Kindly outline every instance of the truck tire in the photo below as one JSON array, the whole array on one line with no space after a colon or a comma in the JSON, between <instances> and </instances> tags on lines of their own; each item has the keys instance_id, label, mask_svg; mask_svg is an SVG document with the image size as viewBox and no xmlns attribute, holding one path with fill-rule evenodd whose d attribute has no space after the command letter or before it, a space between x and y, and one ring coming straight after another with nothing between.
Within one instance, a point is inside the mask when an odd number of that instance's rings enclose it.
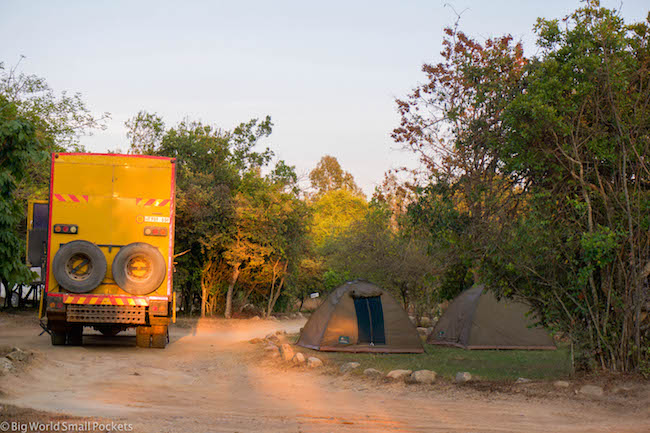
<instances>
[{"instance_id":1,"label":"truck tire","mask_svg":"<svg viewBox=\"0 0 650 433\"><path fill-rule=\"evenodd\" d=\"M65 345L66 341L66 334L67 333L63 332L50 331L51 340L51 344L54 345Z\"/></svg>"},{"instance_id":2,"label":"truck tire","mask_svg":"<svg viewBox=\"0 0 650 433\"><path fill-rule=\"evenodd\" d=\"M158 249L148 243L136 242L121 248L115 257L112 264L112 272L113 278L119 287L125 291L133 295L145 295L151 293L159 287L165 278L166 270L166 266L164 258Z\"/></svg>"},{"instance_id":3,"label":"truck tire","mask_svg":"<svg viewBox=\"0 0 650 433\"><path fill-rule=\"evenodd\" d=\"M151 342L151 347L154 348L159 348L163 349L165 348L168 341L168 337L166 333L157 333L152 335Z\"/></svg>"},{"instance_id":4,"label":"truck tire","mask_svg":"<svg viewBox=\"0 0 650 433\"><path fill-rule=\"evenodd\" d=\"M147 326L138 326L136 329L136 346L142 348L149 348L151 341L151 328Z\"/></svg>"},{"instance_id":5,"label":"truck tire","mask_svg":"<svg viewBox=\"0 0 650 433\"><path fill-rule=\"evenodd\" d=\"M70 328L67 332L67 344L74 346L81 346L83 343L83 326L76 325Z\"/></svg>"},{"instance_id":6,"label":"truck tire","mask_svg":"<svg viewBox=\"0 0 650 433\"><path fill-rule=\"evenodd\" d=\"M83 240L77 240L65 244L58 250L54 257L52 265L52 271L56 280L61 287L72 293L85 293L90 291L97 287L105 277L107 269L107 263L104 255L98 246L90 242Z\"/></svg>"}]
</instances>

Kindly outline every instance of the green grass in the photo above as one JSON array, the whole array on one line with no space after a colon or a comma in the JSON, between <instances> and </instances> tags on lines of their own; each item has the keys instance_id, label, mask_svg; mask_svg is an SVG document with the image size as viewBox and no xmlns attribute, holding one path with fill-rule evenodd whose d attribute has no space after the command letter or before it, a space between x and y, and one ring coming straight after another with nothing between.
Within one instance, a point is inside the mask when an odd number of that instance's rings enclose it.
<instances>
[{"instance_id":1,"label":"green grass","mask_svg":"<svg viewBox=\"0 0 650 433\"><path fill-rule=\"evenodd\" d=\"M438 375L449 378L454 378L457 372L467 371L473 375L485 380L515 380L520 377L531 379L550 380L568 377L571 373L569 350L565 347L560 347L555 351L484 350L468 350L429 345L425 345L425 354L381 354L330 352L321 352L303 348L299 349L306 355L315 356L327 361L338 364L354 361L361 363L361 368L357 369L356 373L361 374L365 368L374 368L385 373L397 369L419 370L424 369L435 371Z\"/></svg>"}]
</instances>

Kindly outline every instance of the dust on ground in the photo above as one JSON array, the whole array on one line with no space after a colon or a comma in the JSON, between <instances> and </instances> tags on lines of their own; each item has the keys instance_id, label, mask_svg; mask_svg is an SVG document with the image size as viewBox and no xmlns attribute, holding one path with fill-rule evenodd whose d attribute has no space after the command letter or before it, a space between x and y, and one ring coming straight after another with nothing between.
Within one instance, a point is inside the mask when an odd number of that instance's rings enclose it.
<instances>
[{"instance_id":1,"label":"dust on ground","mask_svg":"<svg viewBox=\"0 0 650 433\"><path fill-rule=\"evenodd\" d=\"M42 335L36 319L23 315L0 314L0 345L19 347L34 354L28 365L0 378L0 421L22 419L50 420L65 416L75 420L98 419L130 424L137 432L512 432L647 432L650 427L650 399L646 388L601 399L579 398L570 391L554 392L549 384L528 384L512 389L512 384L476 384L460 386L442 381L433 387L385 383L379 380L367 380L333 374L334 368L315 371L286 365L260 355L259 347L246 341L279 330L297 332L305 320L268 321L264 320L185 320L170 329L171 342L165 350L135 348L134 332L108 338L86 331L83 347L51 346L47 334Z\"/></svg>"}]
</instances>

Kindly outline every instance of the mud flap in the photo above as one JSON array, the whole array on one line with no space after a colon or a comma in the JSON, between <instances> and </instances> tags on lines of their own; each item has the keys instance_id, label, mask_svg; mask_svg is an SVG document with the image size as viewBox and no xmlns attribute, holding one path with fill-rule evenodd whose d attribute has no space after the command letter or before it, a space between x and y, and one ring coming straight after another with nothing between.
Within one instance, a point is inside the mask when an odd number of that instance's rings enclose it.
<instances>
[{"instance_id":1,"label":"mud flap","mask_svg":"<svg viewBox=\"0 0 650 433\"><path fill-rule=\"evenodd\" d=\"M154 325L150 326L138 326L136 329L136 343L137 347L152 348L165 348L168 341L168 327L165 325Z\"/></svg>"},{"instance_id":2,"label":"mud flap","mask_svg":"<svg viewBox=\"0 0 650 433\"><path fill-rule=\"evenodd\" d=\"M136 346L143 348L149 348L151 340L151 328L147 326L136 326Z\"/></svg>"}]
</instances>

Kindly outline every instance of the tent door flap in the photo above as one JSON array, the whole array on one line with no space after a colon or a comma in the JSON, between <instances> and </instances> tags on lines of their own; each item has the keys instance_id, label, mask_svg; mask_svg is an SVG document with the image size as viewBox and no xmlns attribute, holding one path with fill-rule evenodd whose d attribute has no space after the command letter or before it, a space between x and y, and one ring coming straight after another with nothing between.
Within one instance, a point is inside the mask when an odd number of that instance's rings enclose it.
<instances>
[{"instance_id":1,"label":"tent door flap","mask_svg":"<svg viewBox=\"0 0 650 433\"><path fill-rule=\"evenodd\" d=\"M354 298L354 302L358 325L358 344L382 345L386 344L383 311L380 295L374 297Z\"/></svg>"}]
</instances>

